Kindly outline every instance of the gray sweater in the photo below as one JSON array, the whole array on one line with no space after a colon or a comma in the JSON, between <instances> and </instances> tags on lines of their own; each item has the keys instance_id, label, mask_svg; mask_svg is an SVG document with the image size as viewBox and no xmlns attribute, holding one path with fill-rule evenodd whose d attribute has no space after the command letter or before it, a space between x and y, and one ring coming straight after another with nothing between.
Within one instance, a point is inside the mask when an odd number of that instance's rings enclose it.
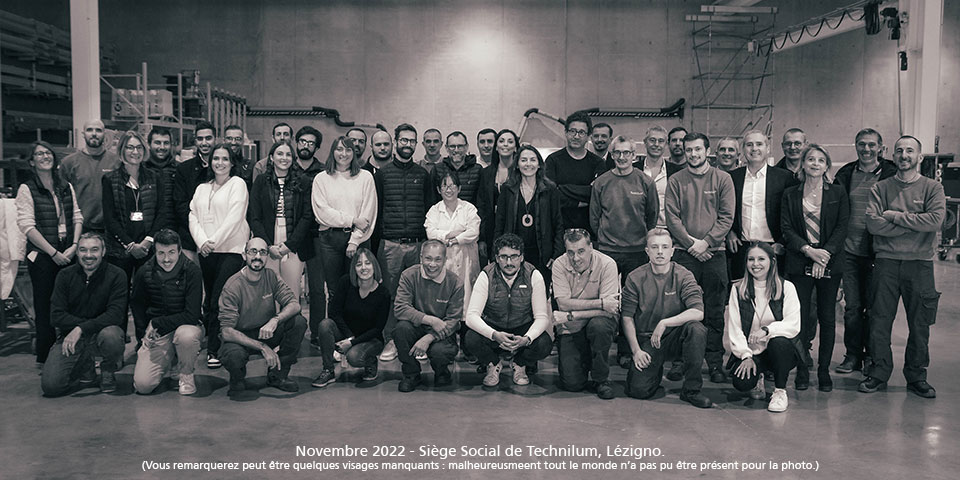
<instances>
[{"instance_id":1,"label":"gray sweater","mask_svg":"<svg viewBox=\"0 0 960 480\"><path fill-rule=\"evenodd\" d=\"M656 226L659 213L659 198L655 182L636 167L630 174L623 176L616 175L615 170L607 171L593 182L589 209L591 229L597 234L598 250L609 252L642 252L646 244L646 233Z\"/></svg>"},{"instance_id":2,"label":"gray sweater","mask_svg":"<svg viewBox=\"0 0 960 480\"><path fill-rule=\"evenodd\" d=\"M946 206L943 185L932 179L922 176L912 183L906 183L895 177L882 180L872 187L871 195L866 212L867 229L873 236L873 245L877 257L898 260L932 260L936 252L937 236L945 216Z\"/></svg>"},{"instance_id":3,"label":"gray sweater","mask_svg":"<svg viewBox=\"0 0 960 480\"><path fill-rule=\"evenodd\" d=\"M690 238L706 240L712 250L723 250L725 238L732 226L736 207L736 197L732 180L729 174L711 166L704 174L693 174L688 168L675 174L669 178L665 196L665 214L667 226L677 245L685 250L694 245Z\"/></svg>"}]
</instances>

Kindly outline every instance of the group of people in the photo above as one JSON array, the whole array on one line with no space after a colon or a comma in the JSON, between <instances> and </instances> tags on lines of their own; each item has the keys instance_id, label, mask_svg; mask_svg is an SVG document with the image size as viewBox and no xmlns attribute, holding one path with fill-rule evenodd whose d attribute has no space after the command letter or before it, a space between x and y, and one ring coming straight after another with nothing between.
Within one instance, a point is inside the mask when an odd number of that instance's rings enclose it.
<instances>
[{"instance_id":1,"label":"group of people","mask_svg":"<svg viewBox=\"0 0 960 480\"><path fill-rule=\"evenodd\" d=\"M150 393L173 371L181 394L195 393L194 367L205 343L208 367L228 370L230 396L244 391L249 356L261 355L268 365L268 385L291 392L300 388L289 376L305 335L321 353L322 369L311 385L321 388L336 381L340 359L362 370L361 381L376 380L380 362L399 358L403 376L397 390L410 393L423 383L421 361L430 362L436 388L453 383L451 367L458 357L478 364L485 387L496 387L507 363L515 385L526 385L556 344L560 388L614 398L608 355L616 342L618 364L627 370L626 395L644 400L655 395L663 378L683 382L680 399L705 409L713 403L702 391L704 359L711 383L726 382L760 400L766 399L765 380L774 380L768 410L785 411L788 373L796 367L795 389L810 388L811 350L818 328L817 387L830 392L837 292L843 279L845 357L835 372L864 371L860 392L883 390L892 373L891 332L899 298L903 298L909 330L904 369L909 391L930 399L936 392L926 381L929 331L938 310L932 260L946 205L942 185L919 174L921 143L909 135L896 140L892 161L884 159L881 133L867 127L855 135L857 158L831 177L832 156L795 127L783 134L783 159L771 166L769 138L758 130L720 141L713 161L708 136L653 125L637 143L578 112L565 119L566 146L546 157L509 130L482 129L477 135L478 155L468 154L468 136L431 129L423 133L424 158L414 159L419 133L410 123L372 133L368 157L366 132L355 127L332 141L326 159L316 157L324 138L314 127L274 126L268 156L255 162L242 159L243 128L229 125L218 143L215 127L203 121L195 127L195 156L178 163L172 156L170 131L155 128L146 139L132 131L121 135L115 153L105 148L103 123L94 120L85 126L83 147L61 161L51 145L38 141L31 150L34 175L17 190L18 223L29 244L28 262L37 310L37 354L44 395L57 396L96 382L94 355L101 355L99 386L105 393L116 389L115 371L121 365L128 307L133 316L138 352L133 381L137 393ZM309 322L301 313L301 294L308 296Z\"/></svg>"}]
</instances>

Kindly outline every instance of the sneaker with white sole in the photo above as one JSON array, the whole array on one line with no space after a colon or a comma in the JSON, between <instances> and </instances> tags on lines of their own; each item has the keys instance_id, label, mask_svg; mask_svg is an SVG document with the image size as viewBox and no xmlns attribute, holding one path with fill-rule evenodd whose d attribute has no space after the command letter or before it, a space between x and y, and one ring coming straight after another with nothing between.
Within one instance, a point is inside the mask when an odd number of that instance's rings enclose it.
<instances>
[{"instance_id":1,"label":"sneaker with white sole","mask_svg":"<svg viewBox=\"0 0 960 480\"><path fill-rule=\"evenodd\" d=\"M208 369L214 369L221 368L222 364L218 357L214 354L208 352L207 361L207 365Z\"/></svg>"},{"instance_id":2,"label":"sneaker with white sole","mask_svg":"<svg viewBox=\"0 0 960 480\"><path fill-rule=\"evenodd\" d=\"M757 384L750 392L750 397L755 400L761 400L765 399L766 395L764 383L764 374L760 373L758 376Z\"/></svg>"},{"instance_id":3,"label":"sneaker with white sole","mask_svg":"<svg viewBox=\"0 0 960 480\"><path fill-rule=\"evenodd\" d=\"M780 388L776 388L773 393L770 401L768 405L768 411L777 413L786 411L788 406L788 397L785 389Z\"/></svg>"},{"instance_id":4,"label":"sneaker with white sole","mask_svg":"<svg viewBox=\"0 0 960 480\"><path fill-rule=\"evenodd\" d=\"M179 374L179 393L182 395L190 395L195 394L197 390L195 382L194 374Z\"/></svg>"},{"instance_id":5,"label":"sneaker with white sole","mask_svg":"<svg viewBox=\"0 0 960 480\"><path fill-rule=\"evenodd\" d=\"M335 350L333 353L333 358L335 362L342 362L345 358L345 356L341 353L340 352Z\"/></svg>"},{"instance_id":6,"label":"sneaker with white sole","mask_svg":"<svg viewBox=\"0 0 960 480\"><path fill-rule=\"evenodd\" d=\"M502 367L499 362L495 364L493 363L488 364L486 374L483 380L483 385L489 387L494 387L498 385L500 380L500 374Z\"/></svg>"},{"instance_id":7,"label":"sneaker with white sole","mask_svg":"<svg viewBox=\"0 0 960 480\"><path fill-rule=\"evenodd\" d=\"M386 362L391 361L397 358L398 354L397 349L393 340L390 340L384 348L379 356L379 360Z\"/></svg>"},{"instance_id":8,"label":"sneaker with white sole","mask_svg":"<svg viewBox=\"0 0 960 480\"><path fill-rule=\"evenodd\" d=\"M528 378L526 371L526 367L520 365L512 361L513 380L515 384L521 386L530 384L529 376Z\"/></svg>"},{"instance_id":9,"label":"sneaker with white sole","mask_svg":"<svg viewBox=\"0 0 960 480\"><path fill-rule=\"evenodd\" d=\"M423 353L419 353L415 355L415 359L418 361L422 362L427 360L428 359L428 355L424 351Z\"/></svg>"}]
</instances>

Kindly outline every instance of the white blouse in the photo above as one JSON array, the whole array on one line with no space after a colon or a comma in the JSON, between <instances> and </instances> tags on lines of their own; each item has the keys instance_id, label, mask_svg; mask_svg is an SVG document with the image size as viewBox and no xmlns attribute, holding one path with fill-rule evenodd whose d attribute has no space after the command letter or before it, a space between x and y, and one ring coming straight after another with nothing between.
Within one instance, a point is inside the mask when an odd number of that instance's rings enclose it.
<instances>
[{"instance_id":1,"label":"white blouse","mask_svg":"<svg viewBox=\"0 0 960 480\"><path fill-rule=\"evenodd\" d=\"M234 253L241 254L250 235L250 230L246 218L249 197L245 181L240 176L233 176L215 191L213 181L203 183L198 186L190 203L189 226L190 232L199 249L208 241L214 242L214 253Z\"/></svg>"},{"instance_id":2,"label":"white blouse","mask_svg":"<svg viewBox=\"0 0 960 480\"><path fill-rule=\"evenodd\" d=\"M351 175L347 172L336 172L331 175L324 171L314 177L311 196L312 209L321 231L331 228L348 228L353 226L353 219L359 217L368 219L371 225L365 230L353 229L348 244L359 245L371 237L377 217L378 199L373 176L366 170L361 170L357 175Z\"/></svg>"},{"instance_id":3,"label":"white blouse","mask_svg":"<svg viewBox=\"0 0 960 480\"><path fill-rule=\"evenodd\" d=\"M748 343L748 336L744 334L741 322L741 313L739 307L739 292L736 284L731 290L725 328L725 340L734 356L742 360L761 353L766 350L769 339L775 337L784 337L790 339L799 334L801 325L800 312L800 303L795 287L790 281L783 280L783 321L776 321L766 299L766 286L755 286L756 303L754 317L750 331L752 333L759 331L764 327L768 327L769 335L757 343Z\"/></svg>"},{"instance_id":4,"label":"white blouse","mask_svg":"<svg viewBox=\"0 0 960 480\"><path fill-rule=\"evenodd\" d=\"M448 233L459 228L465 228L464 232L456 236L457 242L461 244L467 244L478 241L480 224L477 208L469 202L459 199L454 212L449 213L443 201L437 203L426 213L425 224L426 234L429 239L434 239L445 241Z\"/></svg>"}]
</instances>

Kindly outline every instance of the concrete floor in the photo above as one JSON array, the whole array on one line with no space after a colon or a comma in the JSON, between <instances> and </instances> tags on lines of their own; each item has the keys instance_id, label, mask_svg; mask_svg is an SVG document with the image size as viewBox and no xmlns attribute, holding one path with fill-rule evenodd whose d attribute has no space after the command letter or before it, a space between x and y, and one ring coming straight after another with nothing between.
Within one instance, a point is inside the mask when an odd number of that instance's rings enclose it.
<instances>
[{"instance_id":1,"label":"concrete floor","mask_svg":"<svg viewBox=\"0 0 960 480\"><path fill-rule=\"evenodd\" d=\"M422 387L412 394L398 394L399 363L381 364L381 376L373 386L359 386L347 380L360 371L349 371L326 389L311 389L310 382L320 369L320 357L304 342L303 357L291 373L302 387L297 395L266 388L235 401L226 397L226 371L198 368L199 395L188 399L169 389L149 397L132 394L132 363L119 372L121 390L107 396L92 388L61 399L42 399L33 355L7 349L0 358L0 464L0 478L264 478L518 478L632 478L643 474L618 470L570 470L568 457L532 457L525 446L597 447L601 458L575 458L576 462L623 462L631 459L605 456L618 446L659 448L659 456L633 460L638 471L646 462L671 464L675 469L654 473L652 477L789 478L958 478L960 442L960 390L957 315L960 308L960 265L944 263L937 265L937 282L943 294L937 325L932 329L930 383L937 387L939 398L929 401L907 393L900 369L906 330L901 311L894 333L895 372L887 392L867 395L855 391L861 375L834 375L835 389L832 393L788 389L790 406L786 414L768 414L764 404L735 393L730 384L705 384L705 393L715 401L714 409L700 410L678 400L679 382L664 382L666 393L651 401L641 401L623 397L624 370L612 367L618 398L603 402L593 395L564 393L556 389L556 356L549 357L529 387L514 387L505 368L499 391L489 392L480 387L481 377L470 364L457 364L454 386L442 391ZM564 471L537 470L500 472L473 470L346 472L294 471L294 463L361 461L445 462L467 460L568 462ZM229 472L142 471L143 462L253 462L288 462L289 470ZM340 447L346 445L371 449L365 458L297 456L297 447ZM768 470L676 470L678 462L761 462ZM768 472L770 462L812 462L820 471ZM501 446L500 458L462 457L460 447ZM419 456L420 445L456 448L458 456L447 459ZM374 446L405 446L405 457L372 457ZM262 360L250 369L252 383L264 384ZM838 332L834 365L842 359L842 327ZM519 457L505 456L510 444L524 449Z\"/></svg>"}]
</instances>

